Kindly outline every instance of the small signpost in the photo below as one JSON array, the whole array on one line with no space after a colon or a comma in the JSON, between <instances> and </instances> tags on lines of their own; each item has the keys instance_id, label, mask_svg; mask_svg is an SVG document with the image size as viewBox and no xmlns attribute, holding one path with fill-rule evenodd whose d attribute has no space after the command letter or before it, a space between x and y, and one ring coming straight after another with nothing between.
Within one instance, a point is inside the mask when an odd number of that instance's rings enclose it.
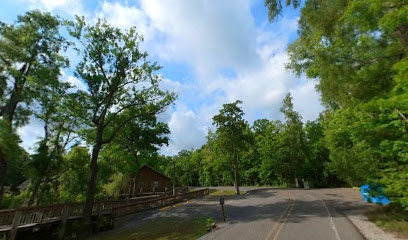
<instances>
[{"instance_id":1,"label":"small signpost","mask_svg":"<svg viewBox=\"0 0 408 240\"><path fill-rule=\"evenodd\" d=\"M225 222L225 216L224 207L224 203L225 201L223 197L221 196L219 200L220 204L222 208L223 221Z\"/></svg>"}]
</instances>

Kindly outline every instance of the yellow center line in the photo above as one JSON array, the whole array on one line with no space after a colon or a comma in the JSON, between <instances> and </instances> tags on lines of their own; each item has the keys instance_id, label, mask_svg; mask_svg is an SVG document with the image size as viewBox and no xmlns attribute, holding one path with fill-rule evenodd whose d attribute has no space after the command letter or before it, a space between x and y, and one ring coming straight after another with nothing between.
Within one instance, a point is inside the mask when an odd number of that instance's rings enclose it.
<instances>
[{"instance_id":1,"label":"yellow center line","mask_svg":"<svg viewBox=\"0 0 408 240\"><path fill-rule=\"evenodd\" d=\"M285 192L291 196L290 202L285 210L273 227L271 231L268 235L266 239L266 240L271 239L272 236L274 236L272 240L276 240L283 226L290 214L293 208L295 201L294 195L289 192ZM278 228L278 231L277 229L276 234L272 234L274 233L276 228ZM284 218L284 220L281 219Z\"/></svg>"}]
</instances>

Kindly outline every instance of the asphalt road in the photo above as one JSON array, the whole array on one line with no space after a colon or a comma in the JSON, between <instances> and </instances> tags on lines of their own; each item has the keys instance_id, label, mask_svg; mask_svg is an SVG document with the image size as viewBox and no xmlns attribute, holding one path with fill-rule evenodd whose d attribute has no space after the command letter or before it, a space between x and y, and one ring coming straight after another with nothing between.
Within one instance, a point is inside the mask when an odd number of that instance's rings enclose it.
<instances>
[{"instance_id":1,"label":"asphalt road","mask_svg":"<svg viewBox=\"0 0 408 240\"><path fill-rule=\"evenodd\" d=\"M207 196L183 203L178 207L171 207L165 211L154 209L119 219L116 223L119 227L112 231L100 233L100 235L95 235L93 239L100 239L104 237L116 240L115 236L133 233L136 226L149 219L157 219L171 217L183 218L187 220L199 216L205 216L215 218L217 227L207 234L200 238L200 240L219 239L230 240L288 240L292 239L321 240L357 240L364 239L351 222L341 213L364 209L368 205L361 200L359 193L348 188L303 190L299 189L263 189L251 187L242 187L241 190L248 191L245 195L225 197L225 206L226 220L224 224L219 201L219 196ZM231 187L218 187L215 189L234 189Z\"/></svg>"},{"instance_id":2,"label":"asphalt road","mask_svg":"<svg viewBox=\"0 0 408 240\"><path fill-rule=\"evenodd\" d=\"M309 190L270 189L250 192L248 195L227 197L225 203L225 208L227 220L226 224L221 224L219 228L200 238L201 240L214 239L232 239L236 240L240 239L285 240L298 239L329 240L364 239L351 222L345 216L340 213L344 209L356 207L358 201L344 192L346 190ZM218 200L214 196L197 201L188 207L196 209L205 208L214 215L218 221L222 220Z\"/></svg>"}]
</instances>

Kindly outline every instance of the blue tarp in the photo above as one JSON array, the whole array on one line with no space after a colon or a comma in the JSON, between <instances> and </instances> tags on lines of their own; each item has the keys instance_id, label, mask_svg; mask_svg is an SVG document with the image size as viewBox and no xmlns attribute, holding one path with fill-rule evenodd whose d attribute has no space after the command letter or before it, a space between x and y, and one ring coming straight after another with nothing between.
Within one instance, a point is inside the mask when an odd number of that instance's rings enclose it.
<instances>
[{"instance_id":1,"label":"blue tarp","mask_svg":"<svg viewBox=\"0 0 408 240\"><path fill-rule=\"evenodd\" d=\"M371 203L374 203L382 205L386 205L390 204L390 201L383 193L382 187L378 184L365 184L360 187L360 192L364 200Z\"/></svg>"}]
</instances>

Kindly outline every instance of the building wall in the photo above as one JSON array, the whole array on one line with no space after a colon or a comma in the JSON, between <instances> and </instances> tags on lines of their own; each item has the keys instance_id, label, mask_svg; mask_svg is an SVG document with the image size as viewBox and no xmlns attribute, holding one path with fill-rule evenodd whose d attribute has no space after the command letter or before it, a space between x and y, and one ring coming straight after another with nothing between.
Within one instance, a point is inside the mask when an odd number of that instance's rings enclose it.
<instances>
[{"instance_id":1,"label":"building wall","mask_svg":"<svg viewBox=\"0 0 408 240\"><path fill-rule=\"evenodd\" d=\"M139 171L137 176L136 179L136 188L138 193L140 192L140 188L142 188L142 192L153 192L154 182L155 181L159 182L158 183L158 187L154 188L156 192L164 192L167 187L167 191L171 191L171 183L170 179L155 171L148 167L142 167Z\"/></svg>"}]
</instances>

